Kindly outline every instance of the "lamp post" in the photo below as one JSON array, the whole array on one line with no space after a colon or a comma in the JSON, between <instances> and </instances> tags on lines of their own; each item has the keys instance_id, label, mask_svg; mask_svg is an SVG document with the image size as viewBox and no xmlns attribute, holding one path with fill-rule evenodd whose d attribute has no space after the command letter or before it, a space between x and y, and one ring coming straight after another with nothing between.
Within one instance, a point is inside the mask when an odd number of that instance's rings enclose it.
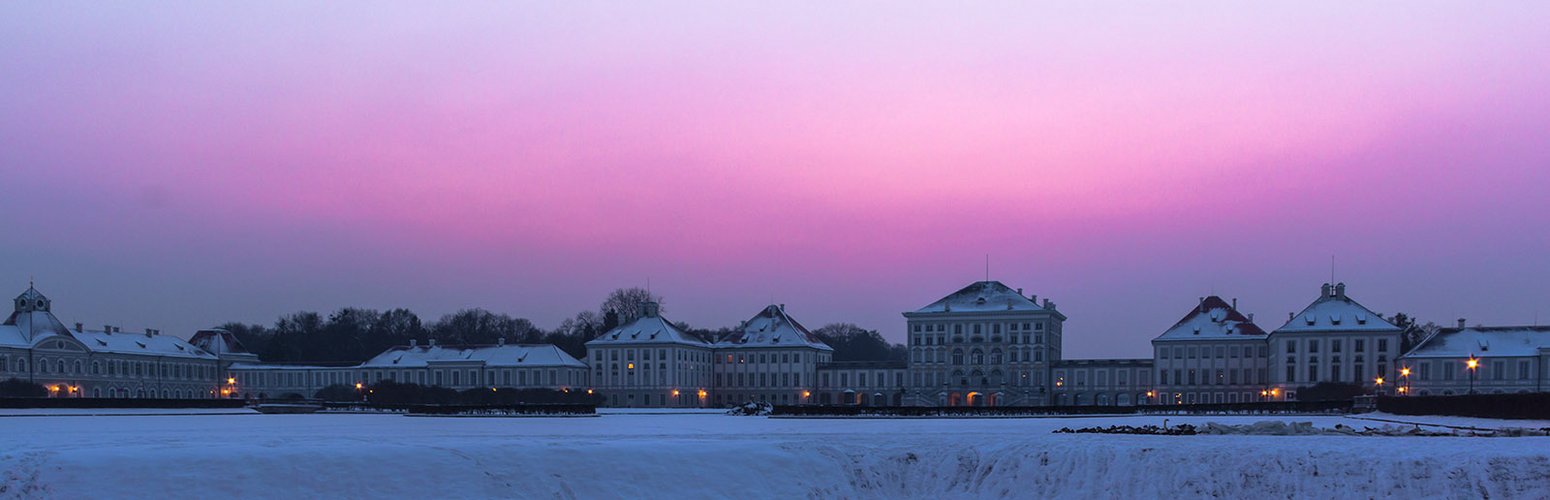
<instances>
[{"instance_id":1,"label":"lamp post","mask_svg":"<svg viewBox=\"0 0 1550 500\"><path fill-rule=\"evenodd\" d=\"M1380 376L1375 378L1376 392L1379 396L1383 394L1383 385L1386 380Z\"/></svg>"},{"instance_id":2,"label":"lamp post","mask_svg":"<svg viewBox=\"0 0 1550 500\"><path fill-rule=\"evenodd\" d=\"M1398 391L1402 394L1409 395L1410 389L1410 380L1409 378L1411 370L1408 366L1402 366L1400 372L1402 379L1402 385Z\"/></svg>"},{"instance_id":3,"label":"lamp post","mask_svg":"<svg viewBox=\"0 0 1550 500\"><path fill-rule=\"evenodd\" d=\"M1470 373L1470 379L1469 394L1474 394L1475 377L1479 362L1477 358L1472 353L1466 362L1466 366Z\"/></svg>"}]
</instances>

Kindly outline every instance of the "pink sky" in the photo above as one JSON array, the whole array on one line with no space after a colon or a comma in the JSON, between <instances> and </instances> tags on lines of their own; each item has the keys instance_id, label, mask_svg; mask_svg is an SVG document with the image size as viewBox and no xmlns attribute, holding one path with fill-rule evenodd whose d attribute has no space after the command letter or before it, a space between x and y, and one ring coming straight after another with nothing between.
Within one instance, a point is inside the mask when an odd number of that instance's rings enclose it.
<instances>
[{"instance_id":1,"label":"pink sky","mask_svg":"<svg viewBox=\"0 0 1550 500\"><path fill-rule=\"evenodd\" d=\"M405 306L428 318L472 305L530 318L545 328L597 303L611 289L651 282L672 318L707 327L736 324L774 298L811 326L848 320L902 340L902 313L983 277L983 256L990 254L993 278L1055 300L1067 315L1067 357L1139 356L1203 294L1234 297L1269 330L1315 297L1335 253L1337 277L1367 306L1448 324L1461 315L1486 324L1550 321L1550 34L1546 2L1120 5L937 4L725 3L262 4L249 5L4 5L0 19L0 210L8 215L0 241L0 289L23 290L30 275L56 300L61 320L180 332L229 320L267 323L293 310Z\"/></svg>"}]
</instances>

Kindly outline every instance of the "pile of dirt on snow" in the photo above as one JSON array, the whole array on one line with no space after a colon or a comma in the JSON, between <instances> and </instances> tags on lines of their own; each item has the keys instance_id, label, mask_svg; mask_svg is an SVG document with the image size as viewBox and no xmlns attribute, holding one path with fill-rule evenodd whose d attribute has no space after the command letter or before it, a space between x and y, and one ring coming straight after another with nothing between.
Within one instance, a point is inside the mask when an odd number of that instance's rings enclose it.
<instances>
[{"instance_id":1,"label":"pile of dirt on snow","mask_svg":"<svg viewBox=\"0 0 1550 500\"><path fill-rule=\"evenodd\" d=\"M726 415L741 416L767 416L771 414L774 406L766 402L749 402L739 405L733 406L726 411Z\"/></svg>"},{"instance_id":2,"label":"pile of dirt on snow","mask_svg":"<svg viewBox=\"0 0 1550 500\"><path fill-rule=\"evenodd\" d=\"M1550 436L1550 429L1509 428L1505 429L1467 429L1427 430L1420 426L1386 425L1378 427L1364 427L1358 429L1342 424L1337 424L1332 428L1319 428L1308 422L1261 421L1253 424L1235 425L1209 422L1197 427L1189 424L1170 426L1145 425L1141 426L1119 425L1073 429L1069 428L1058 429L1053 433L1087 433L1155 435L1266 435L1289 436L1322 435L1374 436L1434 436L1457 437L1499 437Z\"/></svg>"}]
</instances>

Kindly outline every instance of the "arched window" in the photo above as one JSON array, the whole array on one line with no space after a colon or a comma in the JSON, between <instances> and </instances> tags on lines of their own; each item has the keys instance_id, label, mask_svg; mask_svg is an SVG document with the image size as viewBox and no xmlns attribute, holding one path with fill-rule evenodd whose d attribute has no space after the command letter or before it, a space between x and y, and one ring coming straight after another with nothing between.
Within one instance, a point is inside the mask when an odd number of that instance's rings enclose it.
<instances>
[{"instance_id":1,"label":"arched window","mask_svg":"<svg viewBox=\"0 0 1550 500\"><path fill-rule=\"evenodd\" d=\"M978 349L974 349L971 353L971 363L977 365L984 364L984 356L983 352Z\"/></svg>"},{"instance_id":2,"label":"arched window","mask_svg":"<svg viewBox=\"0 0 1550 500\"><path fill-rule=\"evenodd\" d=\"M66 362L62 359L57 361L56 367L57 369L57 373L61 374L66 373Z\"/></svg>"},{"instance_id":3,"label":"arched window","mask_svg":"<svg viewBox=\"0 0 1550 500\"><path fill-rule=\"evenodd\" d=\"M76 360L73 365L74 371L73 369L72 373L80 374L83 373L83 364L81 360Z\"/></svg>"},{"instance_id":4,"label":"arched window","mask_svg":"<svg viewBox=\"0 0 1550 500\"><path fill-rule=\"evenodd\" d=\"M998 348L992 350L991 355L991 364L1001 364L1003 359L1002 351Z\"/></svg>"},{"instance_id":5,"label":"arched window","mask_svg":"<svg viewBox=\"0 0 1550 500\"><path fill-rule=\"evenodd\" d=\"M952 355L952 363L955 365L962 365L964 360L963 357L963 351L960 349L954 349Z\"/></svg>"}]
</instances>

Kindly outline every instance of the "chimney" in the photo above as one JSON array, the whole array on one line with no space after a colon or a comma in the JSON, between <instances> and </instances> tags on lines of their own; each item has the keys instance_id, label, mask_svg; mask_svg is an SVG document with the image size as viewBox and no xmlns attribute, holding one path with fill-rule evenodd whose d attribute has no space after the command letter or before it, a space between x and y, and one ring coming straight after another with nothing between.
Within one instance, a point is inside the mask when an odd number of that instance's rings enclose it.
<instances>
[{"instance_id":1,"label":"chimney","mask_svg":"<svg viewBox=\"0 0 1550 500\"><path fill-rule=\"evenodd\" d=\"M418 341L417 339L410 339L409 342L409 348L413 348L417 347Z\"/></svg>"},{"instance_id":2,"label":"chimney","mask_svg":"<svg viewBox=\"0 0 1550 500\"><path fill-rule=\"evenodd\" d=\"M77 322L73 325L75 326L75 331L79 333L84 331L83 330L83 323L79 322Z\"/></svg>"},{"instance_id":3,"label":"chimney","mask_svg":"<svg viewBox=\"0 0 1550 500\"><path fill-rule=\"evenodd\" d=\"M113 326L108 324L105 324L103 328L104 333L109 334L113 333Z\"/></svg>"},{"instance_id":4,"label":"chimney","mask_svg":"<svg viewBox=\"0 0 1550 500\"><path fill-rule=\"evenodd\" d=\"M1288 321L1290 321L1294 319L1295 317L1295 313L1293 312L1288 312Z\"/></svg>"},{"instance_id":5,"label":"chimney","mask_svg":"<svg viewBox=\"0 0 1550 500\"><path fill-rule=\"evenodd\" d=\"M657 317L659 313L659 304L653 301L648 301L641 304L639 312L641 317Z\"/></svg>"},{"instance_id":6,"label":"chimney","mask_svg":"<svg viewBox=\"0 0 1550 500\"><path fill-rule=\"evenodd\" d=\"M1346 297L1345 289L1346 287L1344 283L1340 283L1335 286L1335 297L1343 299Z\"/></svg>"},{"instance_id":7,"label":"chimney","mask_svg":"<svg viewBox=\"0 0 1550 500\"><path fill-rule=\"evenodd\" d=\"M146 327L145 332L145 336L149 338L154 336L154 330Z\"/></svg>"},{"instance_id":8,"label":"chimney","mask_svg":"<svg viewBox=\"0 0 1550 500\"><path fill-rule=\"evenodd\" d=\"M429 338L431 339L428 339L428 346L431 347L436 347L437 343L437 339L433 338Z\"/></svg>"},{"instance_id":9,"label":"chimney","mask_svg":"<svg viewBox=\"0 0 1550 500\"><path fill-rule=\"evenodd\" d=\"M1247 314L1247 317L1250 323L1254 323L1254 312L1253 314L1252 312Z\"/></svg>"},{"instance_id":10,"label":"chimney","mask_svg":"<svg viewBox=\"0 0 1550 500\"><path fill-rule=\"evenodd\" d=\"M1022 296L1023 294L1023 288L1017 288L1016 291L1019 296Z\"/></svg>"},{"instance_id":11,"label":"chimney","mask_svg":"<svg viewBox=\"0 0 1550 500\"><path fill-rule=\"evenodd\" d=\"M1031 301L1037 304L1038 303L1038 299L1036 294L1031 294L1029 295L1030 301Z\"/></svg>"},{"instance_id":12,"label":"chimney","mask_svg":"<svg viewBox=\"0 0 1550 500\"><path fill-rule=\"evenodd\" d=\"M504 336L500 336L497 340L497 345L500 346L504 346L506 343L506 339Z\"/></svg>"},{"instance_id":13,"label":"chimney","mask_svg":"<svg viewBox=\"0 0 1550 500\"><path fill-rule=\"evenodd\" d=\"M1231 307L1233 311L1237 311L1237 299L1233 298L1231 302Z\"/></svg>"},{"instance_id":14,"label":"chimney","mask_svg":"<svg viewBox=\"0 0 1550 500\"><path fill-rule=\"evenodd\" d=\"M1459 318L1457 321L1458 329L1462 329L1466 328L1466 318Z\"/></svg>"},{"instance_id":15,"label":"chimney","mask_svg":"<svg viewBox=\"0 0 1550 500\"><path fill-rule=\"evenodd\" d=\"M1052 308L1052 304L1050 300L1046 297L1043 302L1043 307L1044 309L1048 309Z\"/></svg>"}]
</instances>

